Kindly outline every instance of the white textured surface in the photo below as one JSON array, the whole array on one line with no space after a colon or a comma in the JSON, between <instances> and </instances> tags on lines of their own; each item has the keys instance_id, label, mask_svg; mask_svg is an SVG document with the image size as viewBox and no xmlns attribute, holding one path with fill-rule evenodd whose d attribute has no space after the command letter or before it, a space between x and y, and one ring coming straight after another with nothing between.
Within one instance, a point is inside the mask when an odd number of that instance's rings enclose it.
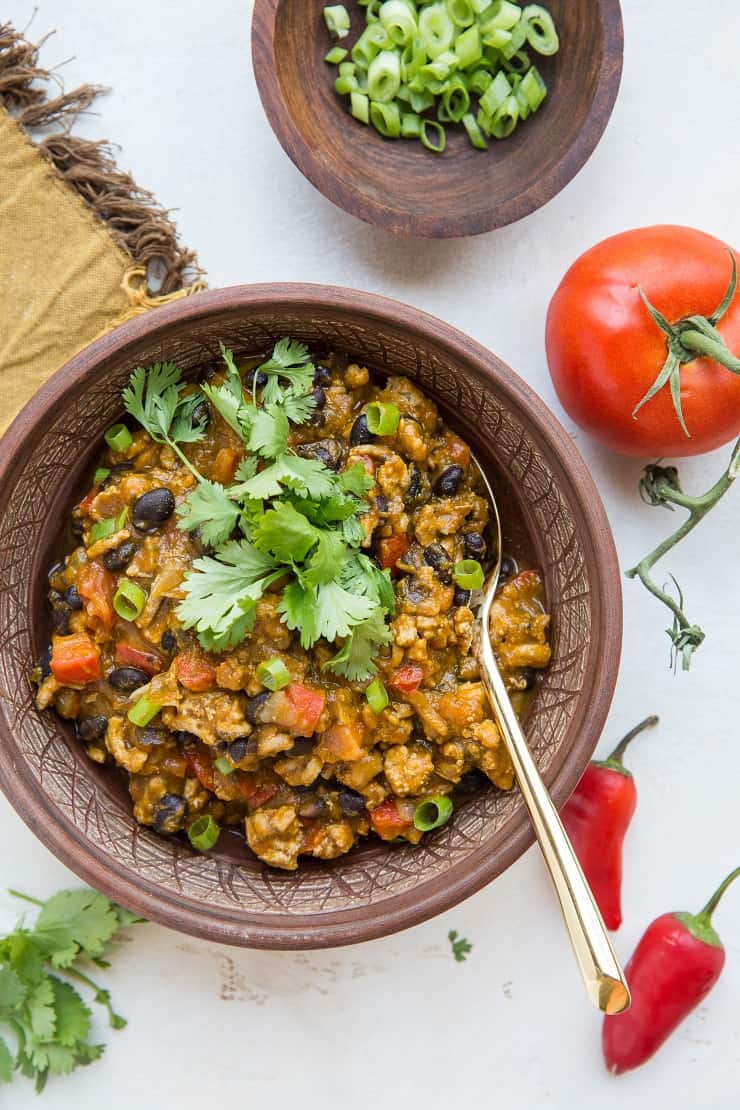
<instances>
[{"instance_id":1,"label":"white textured surface","mask_svg":"<svg viewBox=\"0 0 740 1110\"><path fill-rule=\"evenodd\" d=\"M497 351L558 410L545 365L542 336L547 301L571 259L599 238L628 227L655 222L686 222L740 245L736 197L740 163L736 40L740 19L735 0L714 0L710 15L701 0L625 0L626 67L616 111L599 148L576 180L548 206L517 225L472 241L414 242L376 232L333 208L296 171L275 141L259 105L249 60L250 2L182 0L39 0L31 38L58 27L42 58L49 66L75 55L63 71L66 82L98 81L114 88L81 127L90 137L105 135L121 143L120 162L168 206L177 207L184 241L198 249L212 286L271 279L334 282L395 296L443 317ZM136 1105L193 1107L224 1102L310 1110L336 1105L493 1104L568 1110L573 1106L737 1110L740 1084L740 888L729 894L715 922L728 945L728 967L716 991L645 1070L612 1081L600 1058L598 1019L585 1002L537 853L533 850L494 885L443 917L394 938L345 950L301 956L237 951L194 941L154 926L142 927L105 976L130 1024L122 1034L100 1030L110 1046L103 1062L50 1085L43 1098L48 1107L120 1110ZM688 677L668 672L664 612L635 585L625 582L625 648L620 682L601 751L647 712L660 712L661 727L638 742L631 754L641 801L626 849L625 922L615 946L626 959L648 921L668 908L698 909L717 880L740 861L737 797L740 762L738 739L738 490L665 562L686 588L691 613L706 628L707 640ZM572 429L602 491L625 567L652 546L677 519L642 505L635 491L641 465L607 454ZM0 798L0 887L15 886L44 896L76 879L47 853L4 800ZM724 466L725 451L682 465L685 486L707 488ZM445 934L451 926L472 939L475 951L462 966L452 962ZM1 1099L15 1110L38 1105L29 1084L19 1078ZM32 0L4 0L0 15L23 27L33 12ZM4 893L0 895L0 926L12 924L16 908Z\"/></svg>"}]
</instances>

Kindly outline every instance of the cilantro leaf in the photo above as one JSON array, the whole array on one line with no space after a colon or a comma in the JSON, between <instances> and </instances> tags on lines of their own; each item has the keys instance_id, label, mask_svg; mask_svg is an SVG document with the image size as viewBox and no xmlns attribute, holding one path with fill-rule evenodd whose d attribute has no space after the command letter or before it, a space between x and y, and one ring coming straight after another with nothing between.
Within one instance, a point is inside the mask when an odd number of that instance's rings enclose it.
<instances>
[{"instance_id":1,"label":"cilantro leaf","mask_svg":"<svg viewBox=\"0 0 740 1110\"><path fill-rule=\"evenodd\" d=\"M354 463L339 475L339 483L343 490L360 498L374 486L375 482L374 478L368 474L364 467L361 463Z\"/></svg>"},{"instance_id":2,"label":"cilantro leaf","mask_svg":"<svg viewBox=\"0 0 740 1110\"><path fill-rule=\"evenodd\" d=\"M320 535L317 529L299 512L288 502L283 502L265 512L253 530L252 543L262 551L269 552L278 560L286 563L301 562L316 545Z\"/></svg>"},{"instance_id":3,"label":"cilantro leaf","mask_svg":"<svg viewBox=\"0 0 740 1110\"><path fill-rule=\"evenodd\" d=\"M316 597L314 589L304 586L300 580L291 581L283 592L278 611L287 627L300 633L301 646L306 649L312 646L318 638L316 627Z\"/></svg>"},{"instance_id":4,"label":"cilantro leaf","mask_svg":"<svg viewBox=\"0 0 740 1110\"><path fill-rule=\"evenodd\" d=\"M320 499L330 496L334 491L336 480L336 475L317 459L301 457L295 454L286 458L286 462L289 472L288 484L290 488L307 495L311 499Z\"/></svg>"},{"instance_id":5,"label":"cilantro leaf","mask_svg":"<svg viewBox=\"0 0 740 1110\"><path fill-rule=\"evenodd\" d=\"M6 1082L10 1082L12 1078L12 1074L15 1064L14 1058L9 1049L5 1041L0 1036L0 1080Z\"/></svg>"},{"instance_id":6,"label":"cilantro leaf","mask_svg":"<svg viewBox=\"0 0 740 1110\"><path fill-rule=\"evenodd\" d=\"M122 393L125 410L135 418L155 441L161 443L194 442L202 438L205 430L205 421L193 425L194 411L201 395L197 392L182 398L181 394L185 387L180 370L174 362L156 363L148 369L137 367L131 375L129 383Z\"/></svg>"},{"instance_id":7,"label":"cilantro leaf","mask_svg":"<svg viewBox=\"0 0 740 1110\"><path fill-rule=\"evenodd\" d=\"M354 627L338 653L323 665L323 669L327 669L352 681L364 680L377 673L377 667L373 661L379 647L391 642L392 634L384 619L384 613L380 610L376 609L363 621Z\"/></svg>"},{"instance_id":8,"label":"cilantro leaf","mask_svg":"<svg viewBox=\"0 0 740 1110\"><path fill-rule=\"evenodd\" d=\"M310 585L328 584L335 578L341 570L346 556L346 546L340 532L324 530L319 533L319 542L317 548L311 556L305 576L305 581Z\"/></svg>"},{"instance_id":9,"label":"cilantro leaf","mask_svg":"<svg viewBox=\"0 0 740 1110\"><path fill-rule=\"evenodd\" d=\"M336 582L328 582L317 587L315 620L317 635L331 641L349 635L353 627L371 616L375 604L369 599L352 593Z\"/></svg>"},{"instance_id":10,"label":"cilantro leaf","mask_svg":"<svg viewBox=\"0 0 740 1110\"><path fill-rule=\"evenodd\" d=\"M456 930L450 930L448 934L448 938L450 942L453 956L456 962L465 962L467 955L472 949L472 945L465 937L459 937Z\"/></svg>"},{"instance_id":11,"label":"cilantro leaf","mask_svg":"<svg viewBox=\"0 0 740 1110\"><path fill-rule=\"evenodd\" d=\"M217 386L204 382L201 386L202 391L222 418L240 437L243 435L244 429L241 417L243 413L244 405L241 383L238 387L238 394L235 393L230 383Z\"/></svg>"},{"instance_id":12,"label":"cilantro leaf","mask_svg":"<svg viewBox=\"0 0 740 1110\"><path fill-rule=\"evenodd\" d=\"M54 995L51 978L46 976L32 987L26 1000L26 1007L31 1034L36 1041L49 1041L54 1038L56 1030L56 1018L54 1008Z\"/></svg>"},{"instance_id":13,"label":"cilantro leaf","mask_svg":"<svg viewBox=\"0 0 740 1110\"><path fill-rule=\"evenodd\" d=\"M255 615L255 603L270 584L285 573L284 569L274 570L275 562L272 557L258 550L246 541L230 541L220 548L216 558L206 556L195 560L192 571L185 576L183 587L187 595L178 605L177 614L184 627L197 629L201 644L208 650L221 651L236 645L253 626Z\"/></svg>"},{"instance_id":14,"label":"cilantro leaf","mask_svg":"<svg viewBox=\"0 0 740 1110\"><path fill-rule=\"evenodd\" d=\"M247 441L249 450L258 454L265 458L276 458L282 455L286 450L290 428L288 418L280 405L269 405L264 408L252 410L251 423Z\"/></svg>"},{"instance_id":15,"label":"cilantro leaf","mask_svg":"<svg viewBox=\"0 0 740 1110\"><path fill-rule=\"evenodd\" d=\"M395 594L389 571L379 569L375 563L367 556L361 553L357 553L347 559L342 570L341 580L343 585L354 592L370 598L392 614L395 612L396 602Z\"/></svg>"},{"instance_id":16,"label":"cilantro leaf","mask_svg":"<svg viewBox=\"0 0 740 1110\"><path fill-rule=\"evenodd\" d=\"M281 395L280 378L288 381L293 388L296 394L307 394L313 385L314 369L307 346L301 342L286 337L281 339L275 344L271 357L258 367L258 371L266 375L268 379L263 391L263 403L268 404L276 402Z\"/></svg>"},{"instance_id":17,"label":"cilantro leaf","mask_svg":"<svg viewBox=\"0 0 740 1110\"><path fill-rule=\"evenodd\" d=\"M56 1017L56 1040L63 1046L72 1047L78 1041L86 1039L89 1032L91 1012L74 989L67 983L62 981L56 977L50 976L48 981L51 983L53 992L53 1005Z\"/></svg>"},{"instance_id":18,"label":"cilantro leaf","mask_svg":"<svg viewBox=\"0 0 740 1110\"><path fill-rule=\"evenodd\" d=\"M5 966L0 966L0 1021L7 1014L19 1006L26 999L28 991L18 975L12 968Z\"/></svg>"},{"instance_id":19,"label":"cilantro leaf","mask_svg":"<svg viewBox=\"0 0 740 1110\"><path fill-rule=\"evenodd\" d=\"M60 968L68 967L80 953L90 957L100 956L118 928L118 919L112 905L103 895L91 890L62 891L46 902L37 919L35 930L35 936L48 953L53 966Z\"/></svg>"},{"instance_id":20,"label":"cilantro leaf","mask_svg":"<svg viewBox=\"0 0 740 1110\"><path fill-rule=\"evenodd\" d=\"M300 395L295 393L291 390L285 394L282 403L283 410L290 421L295 424L302 424L306 422L316 410L316 400L311 394L305 395Z\"/></svg>"},{"instance_id":21,"label":"cilantro leaf","mask_svg":"<svg viewBox=\"0 0 740 1110\"><path fill-rule=\"evenodd\" d=\"M179 521L178 526L182 531L192 531L200 526L203 545L214 546L224 543L229 537L239 521L241 509L229 496L222 484L204 480L191 491L186 499L178 508Z\"/></svg>"}]
</instances>

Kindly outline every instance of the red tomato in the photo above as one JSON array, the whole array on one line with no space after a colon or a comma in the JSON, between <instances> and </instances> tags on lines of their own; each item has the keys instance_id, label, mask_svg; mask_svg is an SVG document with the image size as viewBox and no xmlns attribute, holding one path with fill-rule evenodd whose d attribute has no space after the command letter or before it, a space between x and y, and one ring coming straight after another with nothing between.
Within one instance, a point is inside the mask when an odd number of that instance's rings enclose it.
<instances>
[{"instance_id":1,"label":"red tomato","mask_svg":"<svg viewBox=\"0 0 740 1110\"><path fill-rule=\"evenodd\" d=\"M97 645L86 634L75 634L62 637L54 637L50 666L53 675L58 682L67 685L84 685L101 678L100 655Z\"/></svg>"},{"instance_id":2,"label":"red tomato","mask_svg":"<svg viewBox=\"0 0 740 1110\"><path fill-rule=\"evenodd\" d=\"M115 590L115 577L100 563L94 561L83 566L78 577L77 588L79 595L83 600L88 624L93 628L99 628L108 631L112 628L115 618L112 601Z\"/></svg>"},{"instance_id":3,"label":"red tomato","mask_svg":"<svg viewBox=\"0 0 740 1110\"><path fill-rule=\"evenodd\" d=\"M212 689L216 681L216 671L205 658L196 652L179 654L175 660L175 668L180 685L193 692L206 692Z\"/></svg>"},{"instance_id":4,"label":"red tomato","mask_svg":"<svg viewBox=\"0 0 740 1110\"><path fill-rule=\"evenodd\" d=\"M285 690L286 696L295 713L295 717L300 735L309 736L315 732L325 704L325 696L322 692L304 686L293 681Z\"/></svg>"},{"instance_id":5,"label":"red tomato","mask_svg":"<svg viewBox=\"0 0 740 1110\"><path fill-rule=\"evenodd\" d=\"M185 747L185 758L189 768L204 788L210 791L214 791L215 781L213 759L209 749L202 744Z\"/></svg>"},{"instance_id":6,"label":"red tomato","mask_svg":"<svg viewBox=\"0 0 740 1110\"><path fill-rule=\"evenodd\" d=\"M424 672L422 668L415 664L406 664L398 669L390 679L390 685L404 694L410 694L417 690L421 683L424 677Z\"/></svg>"},{"instance_id":7,"label":"red tomato","mask_svg":"<svg viewBox=\"0 0 740 1110\"><path fill-rule=\"evenodd\" d=\"M115 657L115 662L120 665L136 667L152 676L162 671L162 659L153 652L149 652L135 648L123 641L116 644Z\"/></svg>"},{"instance_id":8,"label":"red tomato","mask_svg":"<svg viewBox=\"0 0 740 1110\"><path fill-rule=\"evenodd\" d=\"M371 812L370 817L373 828L378 835L385 839L392 839L410 827L413 819L399 810L398 801L395 797L389 797Z\"/></svg>"},{"instance_id":9,"label":"red tomato","mask_svg":"<svg viewBox=\"0 0 740 1110\"><path fill-rule=\"evenodd\" d=\"M470 447L452 433L447 434L447 453L451 462L461 466L465 469L469 466L471 456Z\"/></svg>"},{"instance_id":10,"label":"red tomato","mask_svg":"<svg viewBox=\"0 0 740 1110\"><path fill-rule=\"evenodd\" d=\"M378 544L378 560L382 568L389 569L393 574L397 569L397 564L398 560L402 559L409 549L409 542L405 536L391 536L380 540Z\"/></svg>"},{"instance_id":11,"label":"red tomato","mask_svg":"<svg viewBox=\"0 0 740 1110\"><path fill-rule=\"evenodd\" d=\"M640 299L638 285L654 308L673 326L694 315L711 316L722 300L731 277L731 259L724 243L701 231L675 226L657 226L629 231L604 240L583 254L566 273L549 306L546 329L547 358L555 387L566 412L585 430L616 451L644 457L693 455L715 449L740 434L740 377L709 357L696 357L680 366L681 407L690 438L682 430L667 384L633 416L633 411L656 380L667 358L667 340ZM730 352L740 356L740 299L736 297L716 327Z\"/></svg>"}]
</instances>

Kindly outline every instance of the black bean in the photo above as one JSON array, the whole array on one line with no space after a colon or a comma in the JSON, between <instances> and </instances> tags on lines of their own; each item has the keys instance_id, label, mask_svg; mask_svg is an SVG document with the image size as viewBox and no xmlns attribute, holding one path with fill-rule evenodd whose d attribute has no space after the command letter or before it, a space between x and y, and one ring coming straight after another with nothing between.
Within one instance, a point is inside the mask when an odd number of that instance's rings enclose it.
<instances>
[{"instance_id":1,"label":"black bean","mask_svg":"<svg viewBox=\"0 0 740 1110\"><path fill-rule=\"evenodd\" d=\"M149 682L150 677L147 673L140 669L135 667L120 667L112 670L108 676L108 682L115 688L125 691L131 691Z\"/></svg>"},{"instance_id":2,"label":"black bean","mask_svg":"<svg viewBox=\"0 0 740 1110\"><path fill-rule=\"evenodd\" d=\"M264 387L267 382L267 375L263 372L253 368L246 373L244 381L246 386L249 390L253 390L255 387L259 389Z\"/></svg>"},{"instance_id":3,"label":"black bean","mask_svg":"<svg viewBox=\"0 0 740 1110\"><path fill-rule=\"evenodd\" d=\"M192 733L182 730L180 730L174 733L176 742L181 745L194 744L199 743L199 737Z\"/></svg>"},{"instance_id":4,"label":"black bean","mask_svg":"<svg viewBox=\"0 0 740 1110\"><path fill-rule=\"evenodd\" d=\"M156 531L164 521L171 516L175 508L175 499L170 490L165 487L158 487L143 494L135 501L132 513L132 520L135 527L141 532L148 533Z\"/></svg>"},{"instance_id":5,"label":"black bean","mask_svg":"<svg viewBox=\"0 0 740 1110\"><path fill-rule=\"evenodd\" d=\"M232 742L228 747L228 755L232 762L236 764L242 761L247 754L247 739L241 738Z\"/></svg>"},{"instance_id":6,"label":"black bean","mask_svg":"<svg viewBox=\"0 0 740 1110\"><path fill-rule=\"evenodd\" d=\"M409 468L409 484L406 491L406 498L413 500L419 497L422 491L422 476L419 467L413 462Z\"/></svg>"},{"instance_id":7,"label":"black bean","mask_svg":"<svg viewBox=\"0 0 740 1110\"><path fill-rule=\"evenodd\" d=\"M139 731L136 742L139 746L150 747L158 746L166 742L168 734L167 730L151 726L147 726Z\"/></svg>"},{"instance_id":8,"label":"black bean","mask_svg":"<svg viewBox=\"0 0 740 1110\"><path fill-rule=\"evenodd\" d=\"M456 494L465 475L463 468L457 465L451 465L443 470L434 483L433 490L434 495L441 497L450 497Z\"/></svg>"},{"instance_id":9,"label":"black bean","mask_svg":"<svg viewBox=\"0 0 740 1110\"><path fill-rule=\"evenodd\" d=\"M305 458L312 458L321 462L330 469L336 471L340 468L343 460L344 452L342 444L338 440L326 438L312 442L298 445L295 452Z\"/></svg>"},{"instance_id":10,"label":"black bean","mask_svg":"<svg viewBox=\"0 0 740 1110\"><path fill-rule=\"evenodd\" d=\"M53 608L51 612L50 618L51 630L60 635L66 635L69 631L69 612L66 610Z\"/></svg>"},{"instance_id":11,"label":"black bean","mask_svg":"<svg viewBox=\"0 0 740 1110\"><path fill-rule=\"evenodd\" d=\"M452 579L451 577L452 561L448 553L441 543L432 543L424 549L424 561L435 570L439 579L442 584L449 585Z\"/></svg>"},{"instance_id":12,"label":"black bean","mask_svg":"<svg viewBox=\"0 0 740 1110\"><path fill-rule=\"evenodd\" d=\"M313 389L312 394L315 404L316 409L320 410L324 408L326 404L326 394L324 390L321 386L317 386Z\"/></svg>"},{"instance_id":13,"label":"black bean","mask_svg":"<svg viewBox=\"0 0 740 1110\"><path fill-rule=\"evenodd\" d=\"M159 800L153 819L153 828L162 835L171 835L181 830L183 826L186 813L186 803L184 798L173 794L166 794Z\"/></svg>"},{"instance_id":14,"label":"black bean","mask_svg":"<svg viewBox=\"0 0 740 1110\"><path fill-rule=\"evenodd\" d=\"M456 585L453 600L453 607L468 606L471 596L471 591L462 588Z\"/></svg>"},{"instance_id":15,"label":"black bean","mask_svg":"<svg viewBox=\"0 0 740 1110\"><path fill-rule=\"evenodd\" d=\"M66 605L67 605L70 610L79 611L83 609L83 603L78 593L76 586L70 584L63 592L62 596Z\"/></svg>"},{"instance_id":16,"label":"black bean","mask_svg":"<svg viewBox=\"0 0 740 1110\"><path fill-rule=\"evenodd\" d=\"M470 795L480 793L490 782L485 774L476 767L463 775L455 788L455 792L461 795Z\"/></svg>"},{"instance_id":17,"label":"black bean","mask_svg":"<svg viewBox=\"0 0 740 1110\"><path fill-rule=\"evenodd\" d=\"M356 446L375 442L376 438L370 431L368 427L366 414L362 413L354 422L350 431L349 441L352 446Z\"/></svg>"},{"instance_id":18,"label":"black bean","mask_svg":"<svg viewBox=\"0 0 740 1110\"><path fill-rule=\"evenodd\" d=\"M375 507L378 513L387 513L389 510L389 506L387 498L384 495L380 494L375 497Z\"/></svg>"},{"instance_id":19,"label":"black bean","mask_svg":"<svg viewBox=\"0 0 740 1110\"><path fill-rule=\"evenodd\" d=\"M323 816L327 809L327 804L324 799L315 795L308 795L300 800L298 811L300 816L309 819L314 819Z\"/></svg>"},{"instance_id":20,"label":"black bean","mask_svg":"<svg viewBox=\"0 0 740 1110\"><path fill-rule=\"evenodd\" d=\"M75 725L78 738L82 741L88 743L102 740L106 735L108 724L108 718L104 715L96 715L78 720Z\"/></svg>"},{"instance_id":21,"label":"black bean","mask_svg":"<svg viewBox=\"0 0 740 1110\"><path fill-rule=\"evenodd\" d=\"M117 474L129 471L133 469L134 465L132 461L124 461L115 464L109 468L112 474Z\"/></svg>"},{"instance_id":22,"label":"black bean","mask_svg":"<svg viewBox=\"0 0 740 1110\"><path fill-rule=\"evenodd\" d=\"M47 578L50 579L64 569L65 564L64 561L58 561L47 571Z\"/></svg>"},{"instance_id":23,"label":"black bean","mask_svg":"<svg viewBox=\"0 0 740 1110\"><path fill-rule=\"evenodd\" d=\"M471 532L463 534L463 539L466 556L472 558L479 559L486 555L486 543L483 535L479 532Z\"/></svg>"},{"instance_id":24,"label":"black bean","mask_svg":"<svg viewBox=\"0 0 740 1110\"><path fill-rule=\"evenodd\" d=\"M106 551L103 556L102 560L106 568L112 571L121 571L126 567L136 553L137 549L136 544L130 541L124 541L119 547Z\"/></svg>"},{"instance_id":25,"label":"black bean","mask_svg":"<svg viewBox=\"0 0 740 1110\"><path fill-rule=\"evenodd\" d=\"M245 711L245 715L250 724L258 724L258 712L271 695L271 691L263 691L248 700Z\"/></svg>"},{"instance_id":26,"label":"black bean","mask_svg":"<svg viewBox=\"0 0 740 1110\"><path fill-rule=\"evenodd\" d=\"M193 424L196 425L200 424L204 429L209 426L211 418L211 408L207 400L204 397L195 407L193 411Z\"/></svg>"},{"instance_id":27,"label":"black bean","mask_svg":"<svg viewBox=\"0 0 740 1110\"><path fill-rule=\"evenodd\" d=\"M532 668L524 668L521 673L521 677L525 683L524 690L531 691L537 685L538 679L538 673L536 669Z\"/></svg>"},{"instance_id":28,"label":"black bean","mask_svg":"<svg viewBox=\"0 0 740 1110\"><path fill-rule=\"evenodd\" d=\"M174 651L177 646L177 638L173 632L169 629L166 629L161 638L161 646L165 651L170 652Z\"/></svg>"},{"instance_id":29,"label":"black bean","mask_svg":"<svg viewBox=\"0 0 740 1110\"><path fill-rule=\"evenodd\" d=\"M315 386L331 384L331 374L328 368L324 365L318 364L315 368L313 383Z\"/></svg>"},{"instance_id":30,"label":"black bean","mask_svg":"<svg viewBox=\"0 0 740 1110\"><path fill-rule=\"evenodd\" d=\"M84 524L81 517L73 516L69 523L71 533L75 536L82 536L84 529Z\"/></svg>"},{"instance_id":31,"label":"black bean","mask_svg":"<svg viewBox=\"0 0 740 1110\"><path fill-rule=\"evenodd\" d=\"M517 569L517 565L513 559L508 556L504 555L501 561L499 576L500 580L504 580L509 578L516 574Z\"/></svg>"},{"instance_id":32,"label":"black bean","mask_svg":"<svg viewBox=\"0 0 740 1110\"><path fill-rule=\"evenodd\" d=\"M49 644L38 661L38 667L41 679L45 679L49 677L51 673L50 663L51 655L51 647Z\"/></svg>"},{"instance_id":33,"label":"black bean","mask_svg":"<svg viewBox=\"0 0 740 1110\"><path fill-rule=\"evenodd\" d=\"M427 595L417 578L408 576L402 580L400 588L404 601L415 605L420 603Z\"/></svg>"},{"instance_id":34,"label":"black bean","mask_svg":"<svg viewBox=\"0 0 740 1110\"><path fill-rule=\"evenodd\" d=\"M358 793L352 790L347 789L340 792L339 797L339 804L343 814L347 816L355 816L365 812L365 799Z\"/></svg>"}]
</instances>

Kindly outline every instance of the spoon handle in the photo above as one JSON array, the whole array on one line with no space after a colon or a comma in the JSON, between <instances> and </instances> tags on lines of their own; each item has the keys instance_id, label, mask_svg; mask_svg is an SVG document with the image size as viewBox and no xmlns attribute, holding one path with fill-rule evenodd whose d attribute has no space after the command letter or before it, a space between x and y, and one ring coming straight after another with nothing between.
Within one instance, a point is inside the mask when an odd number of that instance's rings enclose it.
<instances>
[{"instance_id":1,"label":"spoon handle","mask_svg":"<svg viewBox=\"0 0 740 1110\"><path fill-rule=\"evenodd\" d=\"M623 973L590 890L558 814L537 768L512 706L497 665L487 631L488 623L486 619L481 638L481 657L483 677L495 718L512 760L520 791L529 811L533 826L556 892L571 942L589 997L597 1008L608 1014L618 1013L630 1007L630 995Z\"/></svg>"}]
</instances>

